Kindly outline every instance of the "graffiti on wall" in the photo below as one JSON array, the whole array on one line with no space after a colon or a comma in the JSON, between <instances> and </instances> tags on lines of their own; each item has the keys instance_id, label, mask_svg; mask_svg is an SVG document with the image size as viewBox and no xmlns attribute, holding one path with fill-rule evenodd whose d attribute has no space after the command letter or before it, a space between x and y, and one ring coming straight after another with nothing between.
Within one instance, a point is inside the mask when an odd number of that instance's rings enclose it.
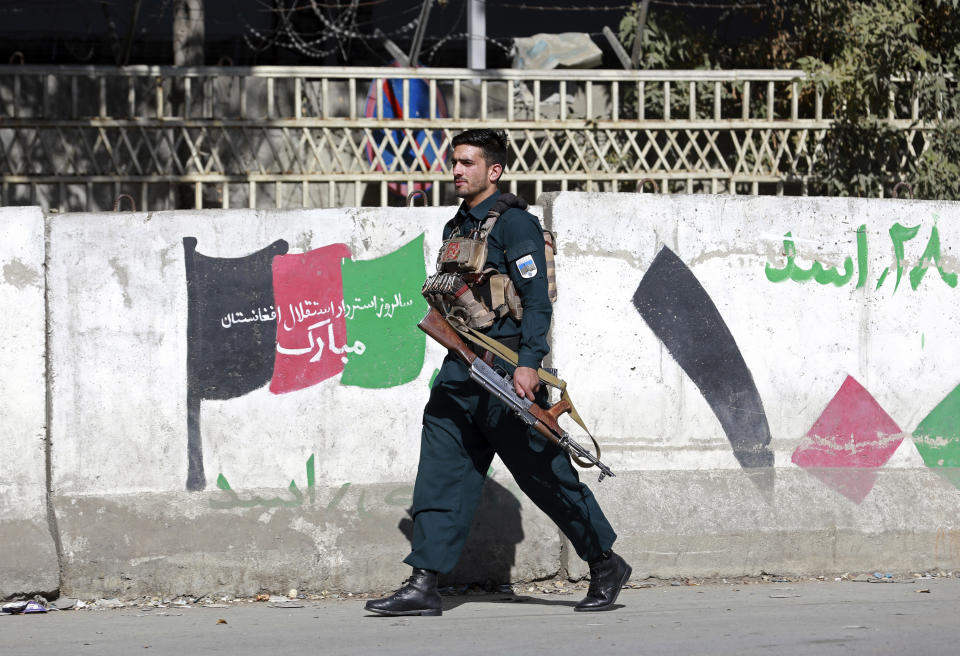
<instances>
[{"instance_id":1,"label":"graffiti on wall","mask_svg":"<svg viewBox=\"0 0 960 656\"><path fill-rule=\"evenodd\" d=\"M856 504L862 502L874 485L880 468L884 466L908 435L926 466L960 489L960 385L952 391L909 433L903 432L867 390L849 375L791 457L792 461Z\"/></svg>"},{"instance_id":2,"label":"graffiti on wall","mask_svg":"<svg viewBox=\"0 0 960 656\"><path fill-rule=\"evenodd\" d=\"M649 327L702 393L722 427L741 466L749 468L773 466L773 455L769 448L771 438L762 400L735 340L711 298L684 262L666 246L662 248L641 280L632 302ZM872 489L880 472L908 435L854 377L848 375L792 454L791 461L852 502L860 504ZM925 464L960 489L960 385L931 411L910 435ZM787 261L785 268L766 267L767 279L776 282L788 280L843 286L857 274L857 288L866 283L866 228L857 229L858 263L854 268L852 258L846 258L841 271L815 263L801 270L794 261L796 251L788 232L784 245ZM896 223L890 230L896 259L894 291L906 272L910 287L916 291L929 267L935 266L943 282L954 288L957 274L945 272L940 263L940 239L934 225L920 264L906 271L903 244L917 235L920 227L906 228ZM876 287L880 287L892 269L882 271Z\"/></svg>"},{"instance_id":3,"label":"graffiti on wall","mask_svg":"<svg viewBox=\"0 0 960 656\"><path fill-rule=\"evenodd\" d=\"M851 376L848 376L793 454L792 461L850 500L860 504L872 488L879 472L902 442L905 434L866 389ZM959 387L938 404L911 434L916 449L927 466L960 488L960 399ZM925 245L914 266L909 266L906 254L907 244L921 235L921 225L907 226L897 222L887 230L895 261L880 272L874 287L877 291L892 278L892 293L896 292L904 281L916 292L932 267L948 288L957 288L958 274L944 270L940 233L936 223L931 227ZM856 229L856 266L849 255L839 267L828 267L815 260L807 267L797 264L797 250L792 232L787 232L783 242L783 255L786 259L782 266L765 265L766 279L776 283L786 281L802 282L813 281L823 285L843 286L855 280L855 289L866 287L868 280L868 245L866 225L862 224Z\"/></svg>"},{"instance_id":4,"label":"graffiti on wall","mask_svg":"<svg viewBox=\"0 0 960 656\"><path fill-rule=\"evenodd\" d=\"M210 499L209 504L213 509L278 508L318 507L318 499L314 467L314 454L311 454L306 463L306 493L297 486L295 479L292 479L287 489L289 495L265 497L254 493L241 496L230 484L224 475L219 475L215 485L223 493L220 499ZM374 500L392 506L409 507L412 503L413 485L401 485L390 490L382 497ZM340 485L321 509L325 514L338 511L344 499L351 490L352 482L345 482ZM362 517L368 514L365 506L367 490L361 487L358 491L356 505L352 510Z\"/></svg>"},{"instance_id":5,"label":"graffiti on wall","mask_svg":"<svg viewBox=\"0 0 960 656\"><path fill-rule=\"evenodd\" d=\"M797 263L797 250L792 232L787 232L784 237L783 252L786 262L781 266L765 265L765 274L768 281L777 283L785 281L804 282L812 280L820 284L841 287L851 282L856 271L856 289L864 287L868 279L868 246L866 224L861 224L856 231L857 266L853 266L853 257L846 256L841 267L828 267L815 260L807 268ZM909 270L908 276L911 290L917 289L931 265L935 267L942 281L952 288L957 286L957 274L943 270L939 230L934 224L918 264ZM921 225L909 227L896 223L888 230L894 251L894 269L896 276L892 292L897 292L906 269L905 262L905 245L919 234ZM881 273L874 288L878 290L887 280L892 269L888 265Z\"/></svg>"},{"instance_id":6,"label":"graffiti on wall","mask_svg":"<svg viewBox=\"0 0 960 656\"><path fill-rule=\"evenodd\" d=\"M196 238L184 238L188 297L188 490L205 488L200 431L200 400L234 398L267 385L273 394L291 393L339 376L339 384L373 388L404 384L419 376L425 352L425 338L414 326L426 308L417 290L425 276L422 235L387 256L372 260L354 261L346 244L332 244L303 253L289 255L287 243L281 240L242 258L212 258L196 252ZM687 265L669 248L663 247L643 276L632 298L634 307L709 404L742 467L752 469L774 466L770 431L761 396L736 341L712 299ZM791 461L849 500L859 504L870 493L880 472L907 435L857 379L847 376L792 455ZM910 435L925 464L960 487L960 386L932 410ZM867 228L862 224L856 231L857 253L835 268L816 262L800 267L792 234L786 233L783 266L765 265L765 276L770 281L816 282L824 285L865 287L868 281ZM895 292L904 278L915 291L932 266L946 285L956 287L956 274L943 270L938 227L931 228L920 262L911 267L905 259L905 244L919 235L921 226L907 227L896 222L889 230L895 261L875 281L878 290L889 277ZM256 499L256 505L300 505L304 494L292 480L288 498ZM313 490L312 457L308 465L307 493ZM231 490L222 474L216 484L221 490Z\"/></svg>"},{"instance_id":7,"label":"graffiti on wall","mask_svg":"<svg viewBox=\"0 0 960 656\"><path fill-rule=\"evenodd\" d=\"M224 509L262 507L295 507L303 505L305 501L304 494L297 485L295 479L291 479L288 488L290 498L285 498L278 496L268 498L257 495L253 495L246 499L241 499L237 493L233 490L225 476L221 473L217 477L216 486L227 494L227 500L211 500L210 504L212 508ZM307 501L313 503L316 499L316 483L314 455L312 453L306 462L306 479Z\"/></svg>"},{"instance_id":8,"label":"graffiti on wall","mask_svg":"<svg viewBox=\"0 0 960 656\"><path fill-rule=\"evenodd\" d=\"M200 427L200 409L202 399L225 400L241 396L266 384L272 377L275 332L275 310L272 289L271 261L288 251L288 243L279 240L259 251L241 258L213 258L197 253L197 239L187 236L183 241L188 302L187 329L187 408L188 434L187 449L188 465L187 490L199 490L205 488Z\"/></svg>"},{"instance_id":9,"label":"graffiti on wall","mask_svg":"<svg viewBox=\"0 0 960 656\"><path fill-rule=\"evenodd\" d=\"M913 432L914 443L925 465L948 480L960 490L960 386L957 386L920 422Z\"/></svg>"},{"instance_id":10,"label":"graffiti on wall","mask_svg":"<svg viewBox=\"0 0 960 656\"><path fill-rule=\"evenodd\" d=\"M762 401L753 379L734 338L711 298L686 264L667 247L662 247L643 277L633 297L633 304L650 328L701 392L719 421L738 461L745 468L771 467L774 461L769 446L771 436Z\"/></svg>"},{"instance_id":11,"label":"graffiti on wall","mask_svg":"<svg viewBox=\"0 0 960 656\"><path fill-rule=\"evenodd\" d=\"M899 427L874 398L858 381L848 375L841 386L792 455L792 462L807 471L844 496L857 503L862 502L874 485L880 467L885 464L901 444L903 436Z\"/></svg>"},{"instance_id":12,"label":"graffiti on wall","mask_svg":"<svg viewBox=\"0 0 960 656\"><path fill-rule=\"evenodd\" d=\"M197 239L190 237L183 238L188 298L187 332L188 490L203 490L206 485L202 456L200 409L202 399L224 400L238 397L269 384L271 393L282 394L304 389L340 374L340 384L369 388L391 387L413 381L422 369L426 347L424 334L415 328L427 307L418 291L425 276L422 234L392 253L377 259L355 262L347 244L333 244L298 254L288 254L288 244L280 239L264 249L240 258L213 258L197 252Z\"/></svg>"}]
</instances>

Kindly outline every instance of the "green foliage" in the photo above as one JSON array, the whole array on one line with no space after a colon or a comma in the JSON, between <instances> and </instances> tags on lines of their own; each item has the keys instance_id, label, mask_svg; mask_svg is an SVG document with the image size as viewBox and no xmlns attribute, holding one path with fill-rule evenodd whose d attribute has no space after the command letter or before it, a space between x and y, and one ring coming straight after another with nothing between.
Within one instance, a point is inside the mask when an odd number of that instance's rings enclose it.
<instances>
[{"instance_id":1,"label":"green foliage","mask_svg":"<svg viewBox=\"0 0 960 656\"><path fill-rule=\"evenodd\" d=\"M675 14L658 15L651 10L645 25L639 68L643 70L673 70L718 68L712 57L719 51L716 36L704 30L693 29L687 22L678 19ZM661 84L645 85L643 99L644 117L655 119L664 118L664 90ZM639 16L639 4L635 4L633 10L627 13L620 23L619 36L627 52L632 52L637 33L637 24ZM696 89L697 115L706 116L711 114L714 101L715 88L712 83L699 83ZM689 111L690 95L689 86L683 85L671 88L670 106L674 116L683 116ZM636 89L627 87L624 91L622 116L635 117L640 115ZM721 90L723 102L734 102L736 99L730 89L725 88Z\"/></svg>"},{"instance_id":2,"label":"green foliage","mask_svg":"<svg viewBox=\"0 0 960 656\"><path fill-rule=\"evenodd\" d=\"M901 155L906 149L902 131L875 117L855 120L842 116L835 122L822 144L823 154L815 171L818 177L818 191L827 195L864 197L882 195L898 177Z\"/></svg>"},{"instance_id":3,"label":"green foliage","mask_svg":"<svg viewBox=\"0 0 960 656\"><path fill-rule=\"evenodd\" d=\"M709 57L712 39L706 33L693 30L688 24L678 20L671 14L656 17L655 12L650 12L645 23L641 57L638 68L648 70L709 68ZM633 10L627 13L621 21L619 28L620 39L628 53L632 53L637 33L637 24L639 17L639 5L635 5Z\"/></svg>"},{"instance_id":4,"label":"green foliage","mask_svg":"<svg viewBox=\"0 0 960 656\"><path fill-rule=\"evenodd\" d=\"M900 179L912 183L917 198L960 198L960 0L772 0L769 6L753 15L767 29L764 37L733 46L723 44L715 32L694 30L662 11L651 11L647 24L641 68L801 68L809 73L823 97L823 116L835 120L816 159L814 192L836 195L865 196L886 195ZM637 7L620 22L621 40L629 50L636 35ZM662 93L656 88L646 90L645 106L662 107ZM687 100L682 90L675 90L670 107L682 112ZM711 102L711 89L698 90L698 102ZM811 88L799 100L809 108L815 100ZM922 136L911 137L910 127L922 128ZM722 103L737 102L736 97L724 98Z\"/></svg>"},{"instance_id":5,"label":"green foliage","mask_svg":"<svg viewBox=\"0 0 960 656\"><path fill-rule=\"evenodd\" d=\"M914 192L917 198L952 200L960 200L960 119L940 121L937 126L927 137L928 145L916 164Z\"/></svg>"},{"instance_id":6,"label":"green foliage","mask_svg":"<svg viewBox=\"0 0 960 656\"><path fill-rule=\"evenodd\" d=\"M855 2L848 0L800 0L793 5L795 20L812 19L805 29L826 41L818 54L798 58L798 63L812 75L824 94L826 108L836 121L824 141L824 155L816 171L825 193L840 195L871 196L884 193L901 178L916 181L915 196L931 198L958 198L956 182L947 178L958 151L951 120L958 116L955 96L960 50L957 45L960 29L957 0L878 0L874 2ZM905 130L895 128L886 117L911 117L915 101L919 117L942 116L925 135L926 146L920 158L911 157Z\"/></svg>"}]
</instances>

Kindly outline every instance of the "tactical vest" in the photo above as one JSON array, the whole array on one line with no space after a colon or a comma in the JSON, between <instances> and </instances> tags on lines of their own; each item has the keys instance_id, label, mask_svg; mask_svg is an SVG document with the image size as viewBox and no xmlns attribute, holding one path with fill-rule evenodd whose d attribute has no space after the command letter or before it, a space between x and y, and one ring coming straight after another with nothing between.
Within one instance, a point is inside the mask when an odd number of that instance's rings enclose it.
<instances>
[{"instance_id":1,"label":"tactical vest","mask_svg":"<svg viewBox=\"0 0 960 656\"><path fill-rule=\"evenodd\" d=\"M427 278L421 291L429 303L443 313L460 316L471 328L482 330L490 327L496 320L508 315L518 321L522 320L523 307L514 285L508 274L500 273L495 267L487 267L487 238L501 215L511 208L527 209L527 203L513 194L505 193L500 195L480 226L465 237L451 237L442 243L437 260L437 273ZM556 240L554 233L543 229L545 245L546 273L548 281L548 293L551 303L556 302L557 294L555 263Z\"/></svg>"}]
</instances>

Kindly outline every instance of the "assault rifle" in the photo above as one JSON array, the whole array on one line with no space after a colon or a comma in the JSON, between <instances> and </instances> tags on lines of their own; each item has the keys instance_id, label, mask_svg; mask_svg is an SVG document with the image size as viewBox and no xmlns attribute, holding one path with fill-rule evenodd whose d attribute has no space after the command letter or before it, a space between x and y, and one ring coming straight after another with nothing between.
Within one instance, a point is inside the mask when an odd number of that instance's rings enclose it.
<instances>
[{"instance_id":1,"label":"assault rifle","mask_svg":"<svg viewBox=\"0 0 960 656\"><path fill-rule=\"evenodd\" d=\"M562 400L545 410L533 401L516 395L510 375L502 375L489 366L470 349L457 332L435 308L431 309L417 326L443 346L456 354L468 365L471 378L492 394L501 400L527 424L531 426L546 438L575 457L582 458L600 469L598 483L607 476L614 477L614 473L585 448L570 438L569 434L560 427L556 419L571 408L569 401Z\"/></svg>"}]
</instances>

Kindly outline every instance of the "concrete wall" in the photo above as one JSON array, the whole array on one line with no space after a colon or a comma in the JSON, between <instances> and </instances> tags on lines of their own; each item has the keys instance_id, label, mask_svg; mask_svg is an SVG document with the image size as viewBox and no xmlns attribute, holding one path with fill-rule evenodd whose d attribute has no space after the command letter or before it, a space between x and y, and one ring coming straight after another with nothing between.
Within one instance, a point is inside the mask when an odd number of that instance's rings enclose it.
<instances>
[{"instance_id":1,"label":"concrete wall","mask_svg":"<svg viewBox=\"0 0 960 656\"><path fill-rule=\"evenodd\" d=\"M554 228L561 234L563 298L557 303L553 337L554 363L572 379L571 387L610 459L628 474L594 488L621 534L620 548L632 556L635 571L668 574L846 571L872 567L895 569L956 565L960 550L957 514L960 360L956 319L960 204L857 199L560 194L543 200Z\"/></svg>"},{"instance_id":2,"label":"concrete wall","mask_svg":"<svg viewBox=\"0 0 960 656\"><path fill-rule=\"evenodd\" d=\"M439 229L452 208L243 211L41 215L36 211L2 209L3 299L22 310L12 317L1 380L16 396L0 428L18 448L0 466L0 544L4 553L29 552L40 561L4 563L0 594L57 587L74 596L329 589L387 589L404 577L410 522L407 513L416 469L421 411L442 352L413 327L426 308L417 292L439 246ZM562 193L541 198L544 220L559 234L558 283L551 356L618 477L591 485L620 534L617 547L643 576L960 567L959 494L960 405L954 319L960 203ZM452 580L512 580L585 573L561 538L496 462L467 552Z\"/></svg>"},{"instance_id":3,"label":"concrete wall","mask_svg":"<svg viewBox=\"0 0 960 656\"><path fill-rule=\"evenodd\" d=\"M443 353L414 326L426 310L418 290L439 246L439 227L451 214L450 208L421 210L335 210L300 212L225 212L67 215L50 217L49 282L54 440L52 484L63 544L64 588L73 595L178 593L203 589L253 593L261 589L361 589L390 586L406 574L400 560L408 550L406 515L418 458L421 409ZM274 326L286 348L315 343L282 327L300 323L288 306L323 300L324 308L307 304L306 311L325 311L336 296L334 314L350 320L350 343L373 331L364 351L347 359L374 361L363 368L334 371L341 358L326 346L318 362L309 362L317 351L285 359L299 359L303 388L276 394L267 382L274 369L272 334L267 345L266 376L249 391L198 393L197 444L206 485L188 491L191 445L189 359L212 361L221 391L239 377L256 377L264 366L233 372L232 363L260 358L262 338L231 344L230 334L249 325L235 314L274 306L273 300L249 303L232 263L220 271L215 264L195 275L204 311L226 296L229 312L198 312L197 321L213 328L191 340L184 237L197 239L196 252L211 258L239 258L281 240L290 254L334 248L334 258L305 264L341 276L340 257L348 251L357 270L344 263L342 281L313 290L289 271L262 286L269 297L290 293ZM514 576L536 579L556 572L559 546L555 530L505 489L491 487L481 521L492 522L496 508L514 506L515 528L484 549L504 550L524 537L553 551L534 550L515 564ZM465 560L461 576L484 578L475 561ZM382 361L385 355L402 365L399 372ZM237 268L255 269L258 262L244 261ZM320 329L315 341L330 339Z\"/></svg>"},{"instance_id":4,"label":"concrete wall","mask_svg":"<svg viewBox=\"0 0 960 656\"><path fill-rule=\"evenodd\" d=\"M0 599L20 593L56 590L59 584L57 554L47 512L46 467L47 440L44 266L44 218L38 208L5 208L0 213L0 303L4 309L0 316L0 331L5 337L0 346L0 439L4 447L0 468L0 566Z\"/></svg>"}]
</instances>

